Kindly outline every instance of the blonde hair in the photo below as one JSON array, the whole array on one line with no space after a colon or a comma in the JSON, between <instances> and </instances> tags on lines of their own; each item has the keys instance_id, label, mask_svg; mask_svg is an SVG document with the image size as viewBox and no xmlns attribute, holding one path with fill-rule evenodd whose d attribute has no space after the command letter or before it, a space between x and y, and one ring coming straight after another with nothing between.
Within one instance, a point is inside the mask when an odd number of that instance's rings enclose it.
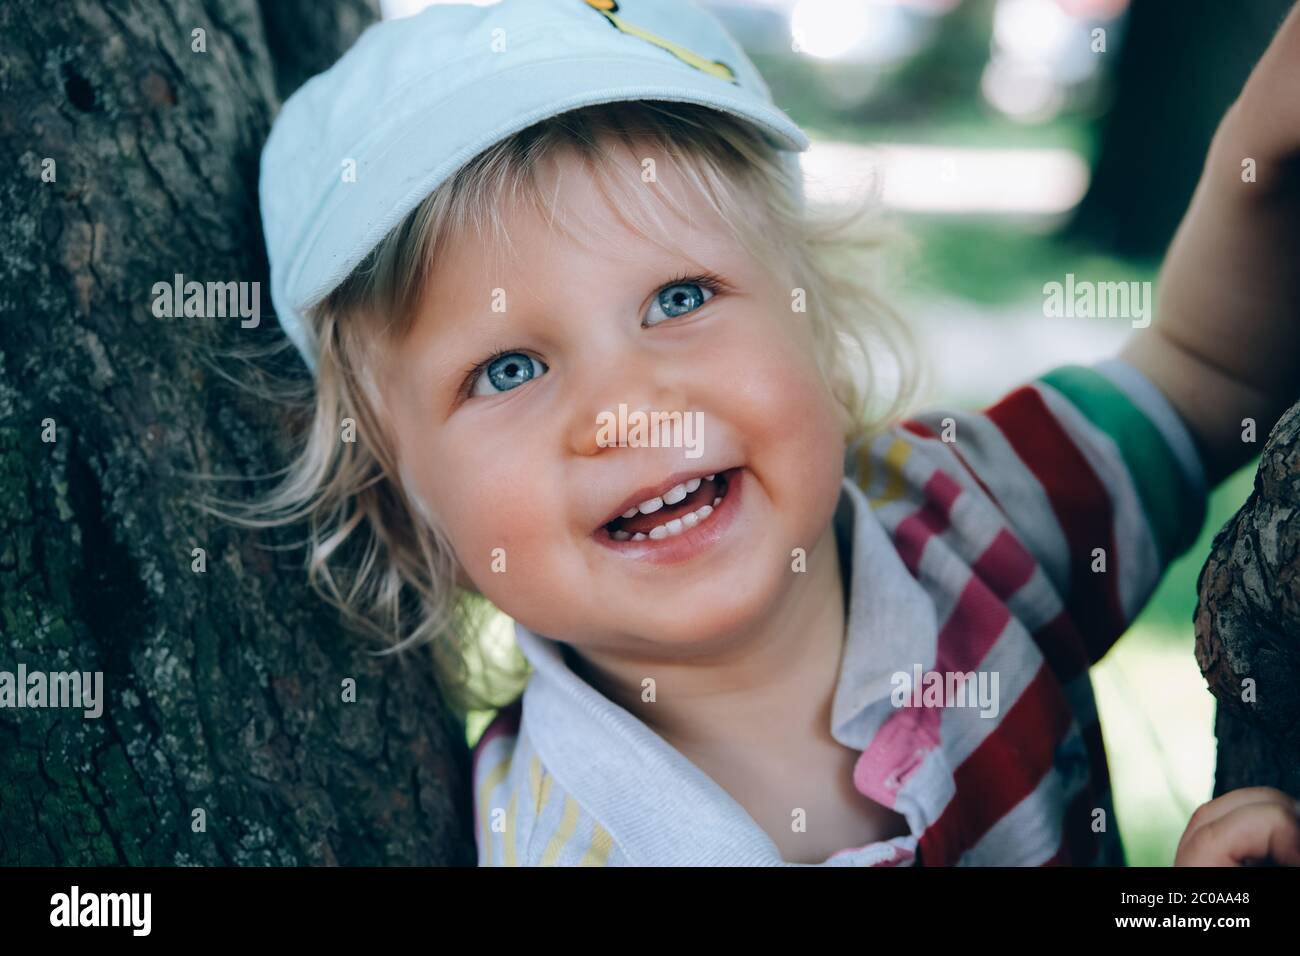
<instances>
[{"instance_id":1,"label":"blonde hair","mask_svg":"<svg viewBox=\"0 0 1300 956\"><path fill-rule=\"evenodd\" d=\"M541 163L563 149L576 152L605 198L644 236L658 213L648 194L673 205L667 191L649 191L608 162L607 144L651 144L666 154L752 254L790 277L792 300L801 289L814 335L817 362L842 415L846 441L866 439L907 405L914 388L908 331L878 291L877 253L885 234L870 214L870 200L839 213L802 204L780 153L742 120L693 104L642 101L602 104L548 118L489 147L432 192L307 316L318 359L314 388L276 396L299 405L293 428L296 451L278 486L252 503L223 502L220 510L227 519L258 528L306 521L307 568L310 585L354 624L386 645L383 654L430 642L440 689L458 714L500 707L519 693L527 677L527 664L512 646L504 658L487 652L478 638L491 608L484 599L456 587L454 553L437 520L404 485L377 385L378 356L408 330L441 249L468 231L508 246L503 213L527 204L555 219L535 175ZM877 358L892 358L897 386L884 396L876 386ZM355 441L340 441L340 424L355 420Z\"/></svg>"}]
</instances>

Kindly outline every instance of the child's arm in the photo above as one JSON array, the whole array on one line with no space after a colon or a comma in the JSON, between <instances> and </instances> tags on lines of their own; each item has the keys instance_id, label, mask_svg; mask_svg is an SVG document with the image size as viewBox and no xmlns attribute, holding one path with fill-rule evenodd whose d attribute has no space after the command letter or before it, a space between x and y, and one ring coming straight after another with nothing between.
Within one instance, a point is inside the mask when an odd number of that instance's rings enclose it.
<instances>
[{"instance_id":1,"label":"child's arm","mask_svg":"<svg viewBox=\"0 0 1300 956\"><path fill-rule=\"evenodd\" d=\"M1174 864L1178 866L1241 866L1250 863L1269 863L1288 866L1300 866L1300 803L1281 791L1267 787L1247 787L1231 791L1199 807L1192 817L1177 849Z\"/></svg>"},{"instance_id":2,"label":"child's arm","mask_svg":"<svg viewBox=\"0 0 1300 956\"><path fill-rule=\"evenodd\" d=\"M1185 417L1201 446L1209 482L1216 483L1251 458L1259 446L1242 442L1243 419L1253 418L1260 442L1300 393L1300 95L1300 8L1293 9L1218 128L1194 197L1166 256L1159 283L1159 312L1151 328L1135 335L1120 354L1147 374Z\"/></svg>"}]
</instances>

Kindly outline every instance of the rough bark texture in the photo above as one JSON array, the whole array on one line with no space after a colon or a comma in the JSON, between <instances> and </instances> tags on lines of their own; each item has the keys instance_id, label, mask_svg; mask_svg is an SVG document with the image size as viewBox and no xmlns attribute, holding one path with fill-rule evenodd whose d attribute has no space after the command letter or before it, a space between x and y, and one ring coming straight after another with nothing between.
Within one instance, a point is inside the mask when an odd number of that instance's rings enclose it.
<instances>
[{"instance_id":1,"label":"rough bark texture","mask_svg":"<svg viewBox=\"0 0 1300 956\"><path fill-rule=\"evenodd\" d=\"M426 654L400 660L373 657L307 589L298 551L271 551L301 538L301 531L256 535L233 529L194 510L194 472L262 476L283 463L272 411L248 406L199 357L280 334L271 313L256 201L258 155L280 95L338 54L372 15L356 0L334 6L311 0L175 0L153 3L125 0L8 0L0 10L0 378L0 670L103 671L103 717L87 720L78 709L0 709L0 864L288 864L471 863L473 856L464 731L439 700ZM243 329L238 318L155 318L152 287L179 272L192 281L261 281L262 323ZM206 572L191 570L195 547L206 549ZM45 157L56 160L56 181L41 181ZM356 679L356 703L343 702L344 679ZM194 29L206 30L206 53L193 50ZM42 441L45 419L53 419L56 441ZM207 830L194 832L200 808Z\"/></svg>"},{"instance_id":2,"label":"rough bark texture","mask_svg":"<svg viewBox=\"0 0 1300 956\"><path fill-rule=\"evenodd\" d=\"M1265 446L1252 494L1237 515L1218 533L1198 584L1200 602L1195 615L1197 661L1218 701L1216 721L1218 752L1215 795L1243 786L1268 784L1300 797L1300 408L1297 404L1278 422Z\"/></svg>"}]
</instances>

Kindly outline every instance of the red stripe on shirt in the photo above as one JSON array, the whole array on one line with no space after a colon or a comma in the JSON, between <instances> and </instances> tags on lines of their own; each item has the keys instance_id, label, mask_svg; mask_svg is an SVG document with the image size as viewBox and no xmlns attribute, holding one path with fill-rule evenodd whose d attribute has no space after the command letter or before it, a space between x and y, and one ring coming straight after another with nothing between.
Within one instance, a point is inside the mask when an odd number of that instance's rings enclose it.
<instances>
[{"instance_id":1,"label":"red stripe on shirt","mask_svg":"<svg viewBox=\"0 0 1300 956\"><path fill-rule=\"evenodd\" d=\"M1097 661L1124 629L1125 621L1117 586L1118 569L1112 503L1104 485L1035 389L1024 385L986 411L1026 467L1042 485L1069 544L1070 574L1066 606L1084 636L1090 661ZM1092 552L1095 547L1104 547L1109 564L1106 573L1091 572Z\"/></svg>"},{"instance_id":2,"label":"red stripe on shirt","mask_svg":"<svg viewBox=\"0 0 1300 956\"><path fill-rule=\"evenodd\" d=\"M937 821L923 833L920 841L926 865L953 865L987 833L989 829L1034 790L1046 774L1052 771L1056 749L1071 724L1071 714L1058 682L1046 667L1040 667L1036 676L1004 716L1000 724L953 773L956 792Z\"/></svg>"},{"instance_id":3,"label":"red stripe on shirt","mask_svg":"<svg viewBox=\"0 0 1300 956\"><path fill-rule=\"evenodd\" d=\"M1008 600L1032 578L1036 564L1033 558L1008 530L1002 528L972 566L973 572L1004 600Z\"/></svg>"},{"instance_id":4,"label":"red stripe on shirt","mask_svg":"<svg viewBox=\"0 0 1300 956\"><path fill-rule=\"evenodd\" d=\"M1091 829L1091 814L1096 802L1093 796L1097 789L1104 791L1109 787L1108 768L1098 722L1094 720L1081 731L1088 753L1090 772L1088 786L1075 797L1063 816L1063 850L1046 865L1085 865L1095 858L1100 842ZM997 593L1007 599L1032 576L1035 565L1033 558L1013 536L1003 530L973 567L976 573L992 585ZM1086 672L1088 665L1081 639L1070 618L1063 612L1033 633L1048 667L1062 684Z\"/></svg>"},{"instance_id":5,"label":"red stripe on shirt","mask_svg":"<svg viewBox=\"0 0 1300 956\"><path fill-rule=\"evenodd\" d=\"M1000 741L1016 733L1005 720L959 769L954 779L958 789L949 811L969 800L977 806L974 822L963 819L960 831L964 842L938 839L949 813L926 833L933 835L924 851L927 863L954 862L1040 782L1052 768L1055 753L1070 724L1070 713L1061 685L1086 670L1089 663L1077 621L1064 610L1032 633L1047 666L1011 709L1022 715L1030 711L1020 706L1032 692L1058 719L1058 733L1038 736L1040 772L1023 774L1013 796L998 804L1003 793L990 796L978 786L989 778L981 768L1005 758L1009 749ZM972 566L973 575L939 634L935 669L942 673L972 670L991 648L1011 617L1005 603L1032 578L1038 563L1012 532L1002 528ZM890 718L859 761L854 776L861 792L892 806L899 788L922 764L930 749L938 744L940 709L904 709ZM895 532L899 552L912 574L919 577L920 560L929 539L949 529L952 506L963 488L940 469L925 484L922 507L899 523ZM1077 492L1086 482L1048 482L1027 450L1015 449L1046 489L1059 521L1063 517L1056 493L1069 493L1065 501L1098 501L1107 515L1112 512L1108 494L1072 444L1066 445L1080 475L1094 479L1086 497ZM1064 839L1070 841L1053 859L1060 865L1091 858L1091 818L1072 806L1062 820ZM1094 786L1109 786L1104 753L1096 754L1099 729L1095 720L1084 733L1089 753L1090 784L1078 799L1090 804ZM927 439L933 435L923 425L905 422L908 431ZM1082 522L1062 522L1072 546ZM993 501L997 501L954 449L955 456ZM1111 589L1117 620L1123 620L1118 611L1118 593ZM1107 530L1107 545L1113 554L1113 535ZM1088 569L1088 586L1097 583ZM1027 766L1016 754L1019 768ZM1060 429L1053 418L1047 425ZM1042 407L1041 397L1030 395ZM1083 552L1091 558L1091 546Z\"/></svg>"},{"instance_id":6,"label":"red stripe on shirt","mask_svg":"<svg viewBox=\"0 0 1300 956\"><path fill-rule=\"evenodd\" d=\"M861 793L892 807L898 790L920 768L929 752L939 745L944 706L900 707L886 719L855 765L854 782ZM974 672L1004 631L1010 619L1010 612L979 578L971 577L938 633L934 671L941 675L946 689L948 674ZM962 693L972 693L963 687Z\"/></svg>"},{"instance_id":7,"label":"red stripe on shirt","mask_svg":"<svg viewBox=\"0 0 1300 956\"><path fill-rule=\"evenodd\" d=\"M945 472L937 469L922 489L923 501L919 509L899 522L894 532L896 547L905 565L914 577L919 577L920 562L925 546L931 538L942 533L948 528L952 506L962 491L962 487Z\"/></svg>"},{"instance_id":8,"label":"red stripe on shirt","mask_svg":"<svg viewBox=\"0 0 1300 956\"><path fill-rule=\"evenodd\" d=\"M999 597L1008 602L1032 577L1038 562L1011 531L1003 528L972 567L975 574L984 580ZM1033 639L1051 668L1064 684L1088 668L1089 662L1082 636L1074 620L1064 610L1050 621L1032 632ZM997 501L955 446L946 446L996 506ZM934 432L922 423L910 419L902 424L908 431L921 437L937 440ZM915 554L921 541L917 529L913 529L912 549Z\"/></svg>"},{"instance_id":9,"label":"red stripe on shirt","mask_svg":"<svg viewBox=\"0 0 1300 956\"><path fill-rule=\"evenodd\" d=\"M953 671L966 672L977 666L991 649L1011 618L1009 609L988 587L979 577L971 577L963 588L961 595L939 632L936 659L936 669L944 672Z\"/></svg>"},{"instance_id":10,"label":"red stripe on shirt","mask_svg":"<svg viewBox=\"0 0 1300 956\"><path fill-rule=\"evenodd\" d=\"M1037 564L1033 557L1014 535L1003 528L973 566L973 571L992 588L995 593L1005 601L1010 601L1016 592L1032 578ZM1051 669L1063 683L1067 683L1088 668L1089 663L1081 636L1074 621L1063 611L1031 633L1033 638Z\"/></svg>"},{"instance_id":11,"label":"red stripe on shirt","mask_svg":"<svg viewBox=\"0 0 1300 956\"><path fill-rule=\"evenodd\" d=\"M957 448L955 442L943 442L935 431L918 420L910 419L901 423L901 427L923 439L938 442L946 448L961 465L992 503L997 504L997 500L975 471Z\"/></svg>"}]
</instances>

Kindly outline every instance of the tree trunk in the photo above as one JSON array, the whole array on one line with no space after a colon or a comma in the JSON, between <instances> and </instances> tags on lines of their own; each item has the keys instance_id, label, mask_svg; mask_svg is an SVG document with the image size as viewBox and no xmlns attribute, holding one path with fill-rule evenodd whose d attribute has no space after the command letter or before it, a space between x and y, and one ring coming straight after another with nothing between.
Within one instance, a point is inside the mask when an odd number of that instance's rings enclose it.
<instances>
[{"instance_id":1,"label":"tree trunk","mask_svg":"<svg viewBox=\"0 0 1300 956\"><path fill-rule=\"evenodd\" d=\"M103 672L102 716L85 718L81 709L0 709L0 864L472 864L467 748L462 727L437 695L428 655L377 658L310 592L294 543L301 529L266 535L238 531L194 509L195 473L263 476L284 463L273 410L249 406L200 357L274 338L256 194L259 152L280 97L340 53L374 14L363 1L264 0L170 0L166 3L10 0L0 7L0 214L0 672ZM254 329L239 318L156 318L153 287L178 275L202 282L258 281L265 315ZM356 680L355 703L341 693L348 678Z\"/></svg>"},{"instance_id":2,"label":"tree trunk","mask_svg":"<svg viewBox=\"0 0 1300 956\"><path fill-rule=\"evenodd\" d=\"M1103 54L1118 57L1113 76L1113 103L1099 129L1100 141L1091 184L1070 226L1070 233L1120 255L1155 261L1162 256L1190 201L1215 129L1295 0L1258 0L1234 4L1216 0L1180 0L1176 4L1139 0L1131 5L1119 51Z\"/></svg>"},{"instance_id":3,"label":"tree trunk","mask_svg":"<svg viewBox=\"0 0 1300 956\"><path fill-rule=\"evenodd\" d=\"M1198 582L1200 602L1195 615L1197 660L1217 701L1216 727L1218 750L1215 796L1246 785L1269 785L1300 797L1300 403L1279 421L1265 445L1252 494L1234 518L1218 534Z\"/></svg>"}]
</instances>

